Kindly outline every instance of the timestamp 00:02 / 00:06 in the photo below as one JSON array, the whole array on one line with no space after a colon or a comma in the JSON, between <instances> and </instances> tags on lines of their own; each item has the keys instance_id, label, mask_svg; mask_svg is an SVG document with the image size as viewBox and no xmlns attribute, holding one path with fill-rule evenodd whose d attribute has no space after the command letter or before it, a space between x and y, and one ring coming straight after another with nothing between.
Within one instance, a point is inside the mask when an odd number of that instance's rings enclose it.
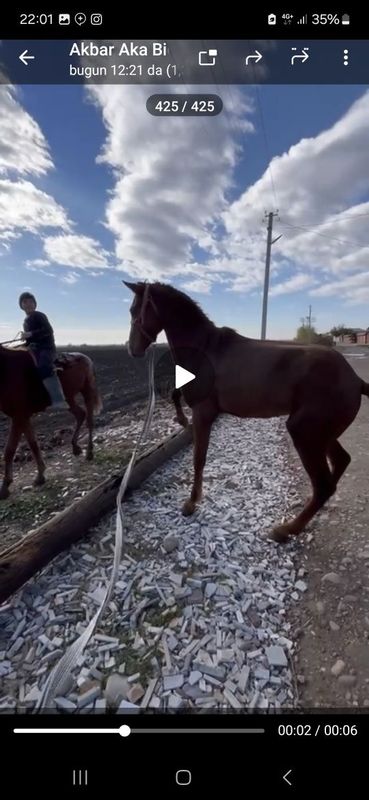
<instances>
[{"instance_id":1,"label":"timestamp 00:02 / 00:06","mask_svg":"<svg viewBox=\"0 0 369 800\"><path fill-rule=\"evenodd\" d=\"M356 736L358 733L357 725L345 724L319 724L315 727L309 724L299 724L295 725L289 724L282 724L278 726L278 736L315 736L319 735L330 736Z\"/></svg>"}]
</instances>

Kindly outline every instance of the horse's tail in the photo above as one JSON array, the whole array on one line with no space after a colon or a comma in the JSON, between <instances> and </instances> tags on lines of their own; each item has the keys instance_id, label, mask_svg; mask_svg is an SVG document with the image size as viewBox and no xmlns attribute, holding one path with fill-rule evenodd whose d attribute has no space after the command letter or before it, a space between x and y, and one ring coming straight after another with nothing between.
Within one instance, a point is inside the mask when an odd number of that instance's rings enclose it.
<instances>
[{"instance_id":1,"label":"horse's tail","mask_svg":"<svg viewBox=\"0 0 369 800\"><path fill-rule=\"evenodd\" d=\"M88 387L93 404L93 409L95 414L99 414L103 408L103 401L97 386L96 369L91 359L90 361L89 370L87 379L88 383Z\"/></svg>"},{"instance_id":2,"label":"horse's tail","mask_svg":"<svg viewBox=\"0 0 369 800\"><path fill-rule=\"evenodd\" d=\"M366 396L369 397L369 383L368 383L363 380L361 380L361 394Z\"/></svg>"}]
</instances>

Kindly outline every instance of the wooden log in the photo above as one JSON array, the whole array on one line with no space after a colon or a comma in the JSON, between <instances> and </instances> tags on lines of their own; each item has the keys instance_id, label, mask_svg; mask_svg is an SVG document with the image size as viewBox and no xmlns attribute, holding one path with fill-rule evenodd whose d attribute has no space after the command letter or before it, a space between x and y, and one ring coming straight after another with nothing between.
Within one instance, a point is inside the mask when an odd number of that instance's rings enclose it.
<instances>
[{"instance_id":1,"label":"wooden log","mask_svg":"<svg viewBox=\"0 0 369 800\"><path fill-rule=\"evenodd\" d=\"M128 460L119 474L114 474L45 523L22 538L19 542L0 553L0 605L37 572L51 561L54 557L87 534L105 514L113 510L116 502L116 497ZM172 435L157 445L144 452L137 460L128 485L129 490L135 489L166 461L190 443L192 439L192 427L188 426L184 431Z\"/></svg>"}]
</instances>

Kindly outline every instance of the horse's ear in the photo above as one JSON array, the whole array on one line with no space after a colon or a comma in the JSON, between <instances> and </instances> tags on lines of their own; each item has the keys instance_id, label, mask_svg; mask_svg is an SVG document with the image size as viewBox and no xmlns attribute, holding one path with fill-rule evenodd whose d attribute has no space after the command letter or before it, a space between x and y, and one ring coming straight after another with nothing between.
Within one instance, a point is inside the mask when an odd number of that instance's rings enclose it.
<instances>
[{"instance_id":1,"label":"horse's ear","mask_svg":"<svg viewBox=\"0 0 369 800\"><path fill-rule=\"evenodd\" d=\"M122 280L123 283L133 292L137 294L142 294L144 289L144 284L142 283L133 283Z\"/></svg>"}]
</instances>

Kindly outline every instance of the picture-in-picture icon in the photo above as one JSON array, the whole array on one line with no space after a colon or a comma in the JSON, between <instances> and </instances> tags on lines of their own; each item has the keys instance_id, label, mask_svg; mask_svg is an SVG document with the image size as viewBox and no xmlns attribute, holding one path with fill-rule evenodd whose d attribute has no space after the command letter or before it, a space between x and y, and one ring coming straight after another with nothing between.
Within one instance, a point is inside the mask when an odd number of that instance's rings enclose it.
<instances>
[{"instance_id":1,"label":"picture-in-picture icon","mask_svg":"<svg viewBox=\"0 0 369 800\"><path fill-rule=\"evenodd\" d=\"M218 54L216 49L208 49L210 50L199 51L199 66L214 66L216 61L217 54Z\"/></svg>"}]
</instances>

